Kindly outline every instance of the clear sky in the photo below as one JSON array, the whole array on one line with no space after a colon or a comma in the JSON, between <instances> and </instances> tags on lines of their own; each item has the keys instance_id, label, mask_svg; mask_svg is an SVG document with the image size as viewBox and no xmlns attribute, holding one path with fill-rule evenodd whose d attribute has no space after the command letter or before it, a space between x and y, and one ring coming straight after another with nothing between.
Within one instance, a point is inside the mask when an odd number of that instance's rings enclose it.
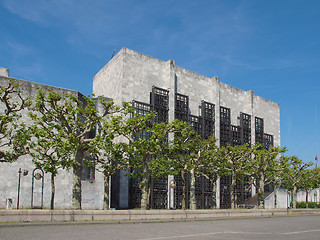
<instances>
[{"instance_id":1,"label":"clear sky","mask_svg":"<svg viewBox=\"0 0 320 240\"><path fill-rule=\"evenodd\" d=\"M307 162L314 161L316 152L320 158L320 80L320 0L314 0L178 0L0 0L0 66L11 69L9 76L79 91L85 94L92 94L92 78L109 60L114 50L119 51L123 46L165 61L173 59L177 65L208 77L219 76L221 81L244 90L254 90L255 94L276 102L280 104L281 118L281 144L289 149L288 154L297 156Z\"/></svg>"}]
</instances>

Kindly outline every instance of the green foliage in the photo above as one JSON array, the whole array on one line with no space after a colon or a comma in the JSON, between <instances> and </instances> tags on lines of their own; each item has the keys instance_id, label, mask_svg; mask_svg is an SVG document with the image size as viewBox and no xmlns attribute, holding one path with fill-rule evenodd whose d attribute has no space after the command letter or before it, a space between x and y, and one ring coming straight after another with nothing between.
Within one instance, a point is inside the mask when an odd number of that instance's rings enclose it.
<instances>
[{"instance_id":1,"label":"green foliage","mask_svg":"<svg viewBox=\"0 0 320 240\"><path fill-rule=\"evenodd\" d=\"M264 148L262 144L257 144L252 146L252 150L253 156L252 160L248 163L248 169L251 173L252 178L259 180L262 176L264 179L264 184L267 184L276 182L278 174L284 167L280 160L280 154L286 152L286 148L275 147L270 145L269 148Z\"/></svg>"},{"instance_id":2,"label":"green foliage","mask_svg":"<svg viewBox=\"0 0 320 240\"><path fill-rule=\"evenodd\" d=\"M308 208L320 208L320 203L310 202L308 202ZM306 208L306 202L304 201L300 202L297 202L296 208Z\"/></svg>"},{"instance_id":3,"label":"green foliage","mask_svg":"<svg viewBox=\"0 0 320 240\"><path fill-rule=\"evenodd\" d=\"M222 170L222 174L231 177L230 196L231 194L231 208L235 208L237 200L236 188L236 181L241 179L242 176L249 175L248 168L248 163L250 162L251 158L252 151L247 144L243 144L245 145L240 145L221 147L218 150L218 156L221 162L220 166Z\"/></svg>"},{"instance_id":4,"label":"green foliage","mask_svg":"<svg viewBox=\"0 0 320 240\"><path fill-rule=\"evenodd\" d=\"M171 166L174 170L173 174L176 175L183 171L188 174L192 170L195 172L196 176L201 176L205 174L209 175L213 174L215 170L219 169L217 165L218 161L217 162L214 155L217 150L216 144L216 140L213 136L207 139L202 139L202 136L198 135L192 130L192 126L187 123L176 120L172 123L174 134L174 139L169 143L170 151Z\"/></svg>"},{"instance_id":5,"label":"green foliage","mask_svg":"<svg viewBox=\"0 0 320 240\"><path fill-rule=\"evenodd\" d=\"M117 152L120 147L111 143L120 127L121 118L121 114L129 114L132 110L126 102L122 107L115 105L112 100L101 97L95 98L86 97L81 95L77 96L50 91L46 92L40 90L36 96L35 103L31 110L29 115L32 120L32 129L34 136L30 145L32 149L31 153L34 161L37 166L54 175L58 173L59 168L69 169L73 167L74 177L74 185L73 190L74 208L81 208L81 174L82 162L86 162L89 166L93 164L92 159L96 159L105 175L111 175L116 170L109 156L120 158Z\"/></svg>"},{"instance_id":6,"label":"green foliage","mask_svg":"<svg viewBox=\"0 0 320 240\"><path fill-rule=\"evenodd\" d=\"M306 163L304 162L296 156L290 156L288 157L284 157L282 158L286 160L283 163L282 181L282 185L286 188L290 190L292 190L299 187L299 185L303 186L303 185L307 186L308 182L311 180L311 176L312 170L308 170L309 167L312 166L312 163Z\"/></svg>"},{"instance_id":7,"label":"green foliage","mask_svg":"<svg viewBox=\"0 0 320 240\"><path fill-rule=\"evenodd\" d=\"M7 85L0 86L0 102L1 106L0 119L0 161L11 162L28 153L27 142L31 136L25 123L21 119L21 111L30 105L30 100L22 97L22 93L20 88L18 82L13 79L9 79L9 81Z\"/></svg>"}]
</instances>

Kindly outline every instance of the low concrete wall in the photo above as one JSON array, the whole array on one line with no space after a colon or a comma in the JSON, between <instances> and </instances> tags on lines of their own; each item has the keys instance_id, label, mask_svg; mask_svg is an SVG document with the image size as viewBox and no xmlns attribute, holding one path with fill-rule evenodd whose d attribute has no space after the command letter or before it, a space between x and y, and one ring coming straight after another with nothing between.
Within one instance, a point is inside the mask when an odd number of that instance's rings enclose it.
<instances>
[{"instance_id":1,"label":"low concrete wall","mask_svg":"<svg viewBox=\"0 0 320 240\"><path fill-rule=\"evenodd\" d=\"M242 209L238 210L145 210L147 211L139 210L112 210L108 211L100 210L0 210L0 222L4 223L13 222L49 222L78 221L126 221L149 220L176 220L199 219L229 218L236 217L246 217L269 216L304 214L320 214L320 209L298 209L294 210L280 209L265 209L261 210L257 209Z\"/></svg>"}]
</instances>

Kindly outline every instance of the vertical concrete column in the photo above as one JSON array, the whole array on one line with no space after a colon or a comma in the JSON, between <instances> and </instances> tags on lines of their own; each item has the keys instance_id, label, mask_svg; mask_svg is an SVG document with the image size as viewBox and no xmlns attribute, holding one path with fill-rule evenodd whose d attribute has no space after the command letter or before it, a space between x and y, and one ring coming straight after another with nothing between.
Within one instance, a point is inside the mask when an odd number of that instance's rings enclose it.
<instances>
[{"instance_id":1,"label":"vertical concrete column","mask_svg":"<svg viewBox=\"0 0 320 240\"><path fill-rule=\"evenodd\" d=\"M9 77L9 69L4 68L0 67L0 77Z\"/></svg>"},{"instance_id":2,"label":"vertical concrete column","mask_svg":"<svg viewBox=\"0 0 320 240\"><path fill-rule=\"evenodd\" d=\"M254 92L255 91L251 90L249 92L248 90L249 96L249 103L251 111L251 141L251 145L254 145L255 143L255 114L254 97ZM256 193L256 188L254 184L253 183L251 187L252 191L251 196L254 196Z\"/></svg>"},{"instance_id":3,"label":"vertical concrete column","mask_svg":"<svg viewBox=\"0 0 320 240\"><path fill-rule=\"evenodd\" d=\"M175 64L174 60L170 60L166 62L167 66L167 76L168 80L167 82L169 90L169 107L168 118L168 122L172 122L174 119L175 98L175 94L177 91L177 81L178 81L177 77L175 73ZM171 208L175 208L175 189L170 186L175 183L174 180L174 176L168 176L168 192L167 190L168 196L168 201L167 199L168 204L167 208L169 209ZM173 133L169 133L168 137L168 141L172 141L174 137Z\"/></svg>"},{"instance_id":4,"label":"vertical concrete column","mask_svg":"<svg viewBox=\"0 0 320 240\"><path fill-rule=\"evenodd\" d=\"M220 82L219 77L216 77L216 76L212 78L212 92L216 92L216 96L214 96L215 102L215 137L217 141L216 143L219 148L220 144ZM218 178L216 182L216 208L220 209L220 178Z\"/></svg>"}]
</instances>

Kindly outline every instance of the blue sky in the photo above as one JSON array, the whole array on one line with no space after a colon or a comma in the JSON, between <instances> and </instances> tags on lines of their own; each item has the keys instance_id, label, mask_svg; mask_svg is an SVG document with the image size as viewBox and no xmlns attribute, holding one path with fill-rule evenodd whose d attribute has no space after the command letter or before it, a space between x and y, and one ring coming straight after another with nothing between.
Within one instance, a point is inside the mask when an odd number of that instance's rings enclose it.
<instances>
[{"instance_id":1,"label":"blue sky","mask_svg":"<svg viewBox=\"0 0 320 240\"><path fill-rule=\"evenodd\" d=\"M279 103L281 112L281 144L289 149L288 154L297 156L307 162L314 161L316 153L320 155L320 103L319 99L320 87L320 0L227 0L96 0L0 0L0 66L11 69L9 74L13 77L80 91L85 94L92 94L92 78L109 60L114 50L119 51L123 46L165 61L174 59L177 65L208 77L219 76L221 81L244 90L254 90L257 95Z\"/></svg>"}]
</instances>

